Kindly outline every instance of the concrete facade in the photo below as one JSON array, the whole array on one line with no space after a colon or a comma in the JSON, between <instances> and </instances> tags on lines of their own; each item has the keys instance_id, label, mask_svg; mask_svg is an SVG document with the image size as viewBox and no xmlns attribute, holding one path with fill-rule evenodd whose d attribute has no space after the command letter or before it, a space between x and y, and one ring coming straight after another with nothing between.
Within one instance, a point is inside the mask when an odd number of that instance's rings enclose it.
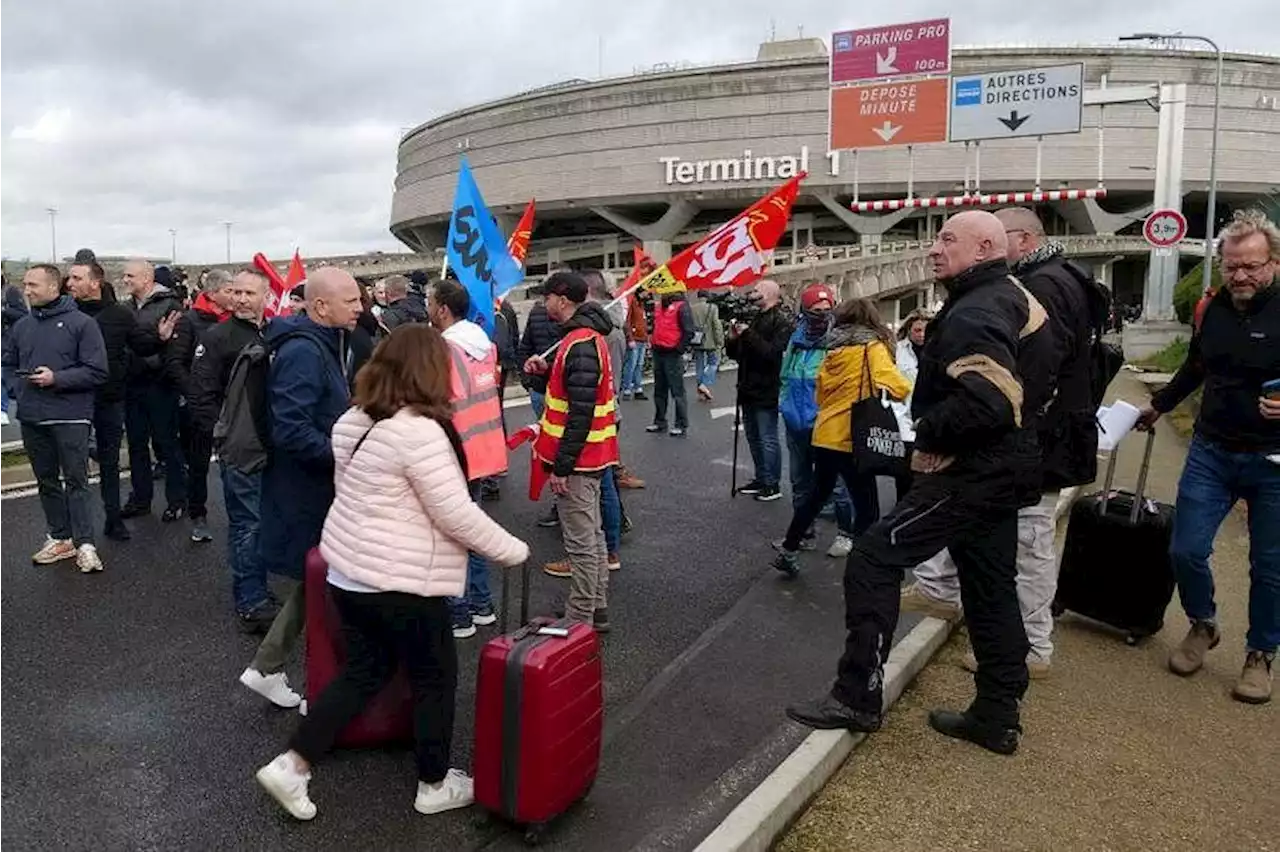
<instances>
[{"instance_id":1,"label":"concrete facade","mask_svg":"<svg viewBox=\"0 0 1280 852\"><path fill-rule=\"evenodd\" d=\"M401 140L390 230L415 251L428 251L442 244L452 201L460 152L466 153L492 210L499 215L517 215L531 196L539 202L534 247L587 242L617 234L626 266L634 242L681 245L774 186L788 167L809 170L796 213L815 213L814 227L841 230L840 242L857 239L858 223L838 214L854 194L852 152L827 152L827 57L814 55L555 86L450 113L414 129ZM1097 87L1105 74L1108 87L1156 83L1187 83L1183 210L1203 221L1213 97L1214 58L1206 53L1119 47L1045 49L983 48L954 51L956 74L1083 61L1087 91ZM1225 65L1218 178L1221 202L1239 203L1280 187L1280 57L1231 55ZM1105 106L1104 182L1111 195L1103 206L1115 214L1151 203L1158 115L1143 102ZM1091 187L1098 182L1098 125L1102 107L1085 106L1082 133L1043 139L1042 187ZM982 142L982 190L1029 190L1035 180L1035 140ZM966 173L965 146L945 143L915 147L914 188L917 195L949 195L961 190ZM894 148L858 152L858 196L863 199L906 195L907 150ZM1064 222L1101 230L1114 226L1102 210L1060 210ZM876 234L883 220L863 222L863 234ZM921 239L935 224L919 213ZM725 161L744 161L748 161L734 170Z\"/></svg>"}]
</instances>

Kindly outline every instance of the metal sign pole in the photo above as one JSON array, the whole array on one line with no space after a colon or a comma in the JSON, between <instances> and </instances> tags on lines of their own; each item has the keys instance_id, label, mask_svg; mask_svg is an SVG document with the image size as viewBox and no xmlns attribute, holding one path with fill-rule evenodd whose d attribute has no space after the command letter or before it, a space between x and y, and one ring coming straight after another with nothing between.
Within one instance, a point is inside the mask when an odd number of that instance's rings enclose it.
<instances>
[{"instance_id":1,"label":"metal sign pole","mask_svg":"<svg viewBox=\"0 0 1280 852\"><path fill-rule=\"evenodd\" d=\"M859 169L858 152L855 148L852 153L853 165L853 200L855 203L859 201Z\"/></svg>"},{"instance_id":2,"label":"metal sign pole","mask_svg":"<svg viewBox=\"0 0 1280 852\"><path fill-rule=\"evenodd\" d=\"M1037 135L1036 142L1035 184L1034 188L1036 192L1040 192L1042 188L1042 159L1043 137Z\"/></svg>"},{"instance_id":3,"label":"metal sign pole","mask_svg":"<svg viewBox=\"0 0 1280 852\"><path fill-rule=\"evenodd\" d=\"M914 198L914 146L908 144L907 148L908 158L908 170L907 193L907 198L910 199Z\"/></svg>"},{"instance_id":4,"label":"metal sign pole","mask_svg":"<svg viewBox=\"0 0 1280 852\"><path fill-rule=\"evenodd\" d=\"M975 158L975 169L974 186L975 192L980 193L981 179L981 155L980 140L974 142Z\"/></svg>"},{"instance_id":5,"label":"metal sign pole","mask_svg":"<svg viewBox=\"0 0 1280 852\"><path fill-rule=\"evenodd\" d=\"M1103 187L1105 182L1104 173L1104 151L1105 119L1105 104L1100 103L1098 116L1097 135L1098 146L1097 155L1097 184L1099 188ZM1100 80L1100 89L1106 90L1109 75L1103 73Z\"/></svg>"},{"instance_id":6,"label":"metal sign pole","mask_svg":"<svg viewBox=\"0 0 1280 852\"><path fill-rule=\"evenodd\" d=\"M969 155L970 141L964 141L964 159L965 163L964 182L964 195L968 195L970 191L971 177L971 171Z\"/></svg>"}]
</instances>

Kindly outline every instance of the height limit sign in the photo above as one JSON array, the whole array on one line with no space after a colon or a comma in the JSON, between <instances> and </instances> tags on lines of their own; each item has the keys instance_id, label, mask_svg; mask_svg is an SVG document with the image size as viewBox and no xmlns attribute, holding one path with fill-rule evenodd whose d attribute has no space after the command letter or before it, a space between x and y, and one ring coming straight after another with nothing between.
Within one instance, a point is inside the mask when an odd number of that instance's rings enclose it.
<instances>
[{"instance_id":1,"label":"height limit sign","mask_svg":"<svg viewBox=\"0 0 1280 852\"><path fill-rule=\"evenodd\" d=\"M1157 248L1169 248L1184 240L1187 230L1187 222L1184 215L1179 211L1169 208L1155 211L1144 222L1143 234L1148 243Z\"/></svg>"}]
</instances>

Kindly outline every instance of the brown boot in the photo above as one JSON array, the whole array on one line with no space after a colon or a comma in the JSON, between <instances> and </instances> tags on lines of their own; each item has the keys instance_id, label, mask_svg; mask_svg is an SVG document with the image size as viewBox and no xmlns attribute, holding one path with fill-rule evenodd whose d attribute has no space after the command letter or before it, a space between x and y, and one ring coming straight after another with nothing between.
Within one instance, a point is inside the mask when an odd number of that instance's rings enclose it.
<instances>
[{"instance_id":1,"label":"brown boot","mask_svg":"<svg viewBox=\"0 0 1280 852\"><path fill-rule=\"evenodd\" d=\"M1274 655L1269 656L1260 651L1249 649L1240 678L1232 692L1233 697L1238 701L1251 704L1264 704L1270 701L1272 689L1272 663Z\"/></svg>"},{"instance_id":2,"label":"brown boot","mask_svg":"<svg viewBox=\"0 0 1280 852\"><path fill-rule=\"evenodd\" d=\"M1168 665L1171 671L1181 676L1190 676L1202 667L1206 653L1219 644L1221 636L1215 623L1208 621L1193 621L1188 634L1180 644L1170 655Z\"/></svg>"},{"instance_id":3,"label":"brown boot","mask_svg":"<svg viewBox=\"0 0 1280 852\"><path fill-rule=\"evenodd\" d=\"M619 466L617 473L616 483L618 488L623 489L644 489L646 484L644 480L634 475L629 469L624 466Z\"/></svg>"},{"instance_id":4,"label":"brown boot","mask_svg":"<svg viewBox=\"0 0 1280 852\"><path fill-rule=\"evenodd\" d=\"M935 600L922 592L917 583L913 583L901 591L900 607L902 611L915 613L936 618L941 620L954 622L961 618L960 608L955 604L943 601Z\"/></svg>"}]
</instances>

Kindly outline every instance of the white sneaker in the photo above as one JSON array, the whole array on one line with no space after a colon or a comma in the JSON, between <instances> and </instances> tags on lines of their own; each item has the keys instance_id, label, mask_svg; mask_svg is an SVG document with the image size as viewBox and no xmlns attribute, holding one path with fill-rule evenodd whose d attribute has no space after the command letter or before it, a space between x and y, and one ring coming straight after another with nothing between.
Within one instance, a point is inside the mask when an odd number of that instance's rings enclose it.
<instances>
[{"instance_id":1,"label":"white sneaker","mask_svg":"<svg viewBox=\"0 0 1280 852\"><path fill-rule=\"evenodd\" d=\"M282 672L265 675L250 667L243 672L239 679L243 685L262 696L277 706L284 708L295 708L299 706L303 698L289 686L286 674Z\"/></svg>"},{"instance_id":2,"label":"white sneaker","mask_svg":"<svg viewBox=\"0 0 1280 852\"><path fill-rule=\"evenodd\" d=\"M260 785L283 807L293 816L300 820L311 820L316 816L317 808L308 795L308 783L311 777L310 773L300 773L287 754L281 754L268 764L258 770L255 776Z\"/></svg>"},{"instance_id":3,"label":"white sneaker","mask_svg":"<svg viewBox=\"0 0 1280 852\"><path fill-rule=\"evenodd\" d=\"M10 425L10 419L7 412L0 412L0 425Z\"/></svg>"},{"instance_id":4,"label":"white sneaker","mask_svg":"<svg viewBox=\"0 0 1280 852\"><path fill-rule=\"evenodd\" d=\"M452 628L452 632L455 639L467 639L476 636L477 629L474 623L466 625L457 625Z\"/></svg>"},{"instance_id":5,"label":"white sneaker","mask_svg":"<svg viewBox=\"0 0 1280 852\"><path fill-rule=\"evenodd\" d=\"M306 699L302 699L297 707L297 711L300 716L306 716L308 712L308 703Z\"/></svg>"},{"instance_id":6,"label":"white sneaker","mask_svg":"<svg viewBox=\"0 0 1280 852\"><path fill-rule=\"evenodd\" d=\"M58 539L48 536L43 546L32 557L32 562L39 565L49 565L63 560L77 558L77 550L70 539Z\"/></svg>"},{"instance_id":7,"label":"white sneaker","mask_svg":"<svg viewBox=\"0 0 1280 852\"><path fill-rule=\"evenodd\" d=\"M834 540L826 555L831 558L845 558L850 554L853 546L853 541L851 537L843 534L838 534Z\"/></svg>"},{"instance_id":8,"label":"white sneaker","mask_svg":"<svg viewBox=\"0 0 1280 852\"><path fill-rule=\"evenodd\" d=\"M474 802L474 783L472 778L460 770L450 769L444 779L435 785L419 781L414 807L417 812L428 815L469 806Z\"/></svg>"},{"instance_id":9,"label":"white sneaker","mask_svg":"<svg viewBox=\"0 0 1280 852\"><path fill-rule=\"evenodd\" d=\"M86 574L90 573L103 571L104 567L94 545L86 543L81 545L78 549L76 560L77 565L82 573Z\"/></svg>"}]
</instances>

